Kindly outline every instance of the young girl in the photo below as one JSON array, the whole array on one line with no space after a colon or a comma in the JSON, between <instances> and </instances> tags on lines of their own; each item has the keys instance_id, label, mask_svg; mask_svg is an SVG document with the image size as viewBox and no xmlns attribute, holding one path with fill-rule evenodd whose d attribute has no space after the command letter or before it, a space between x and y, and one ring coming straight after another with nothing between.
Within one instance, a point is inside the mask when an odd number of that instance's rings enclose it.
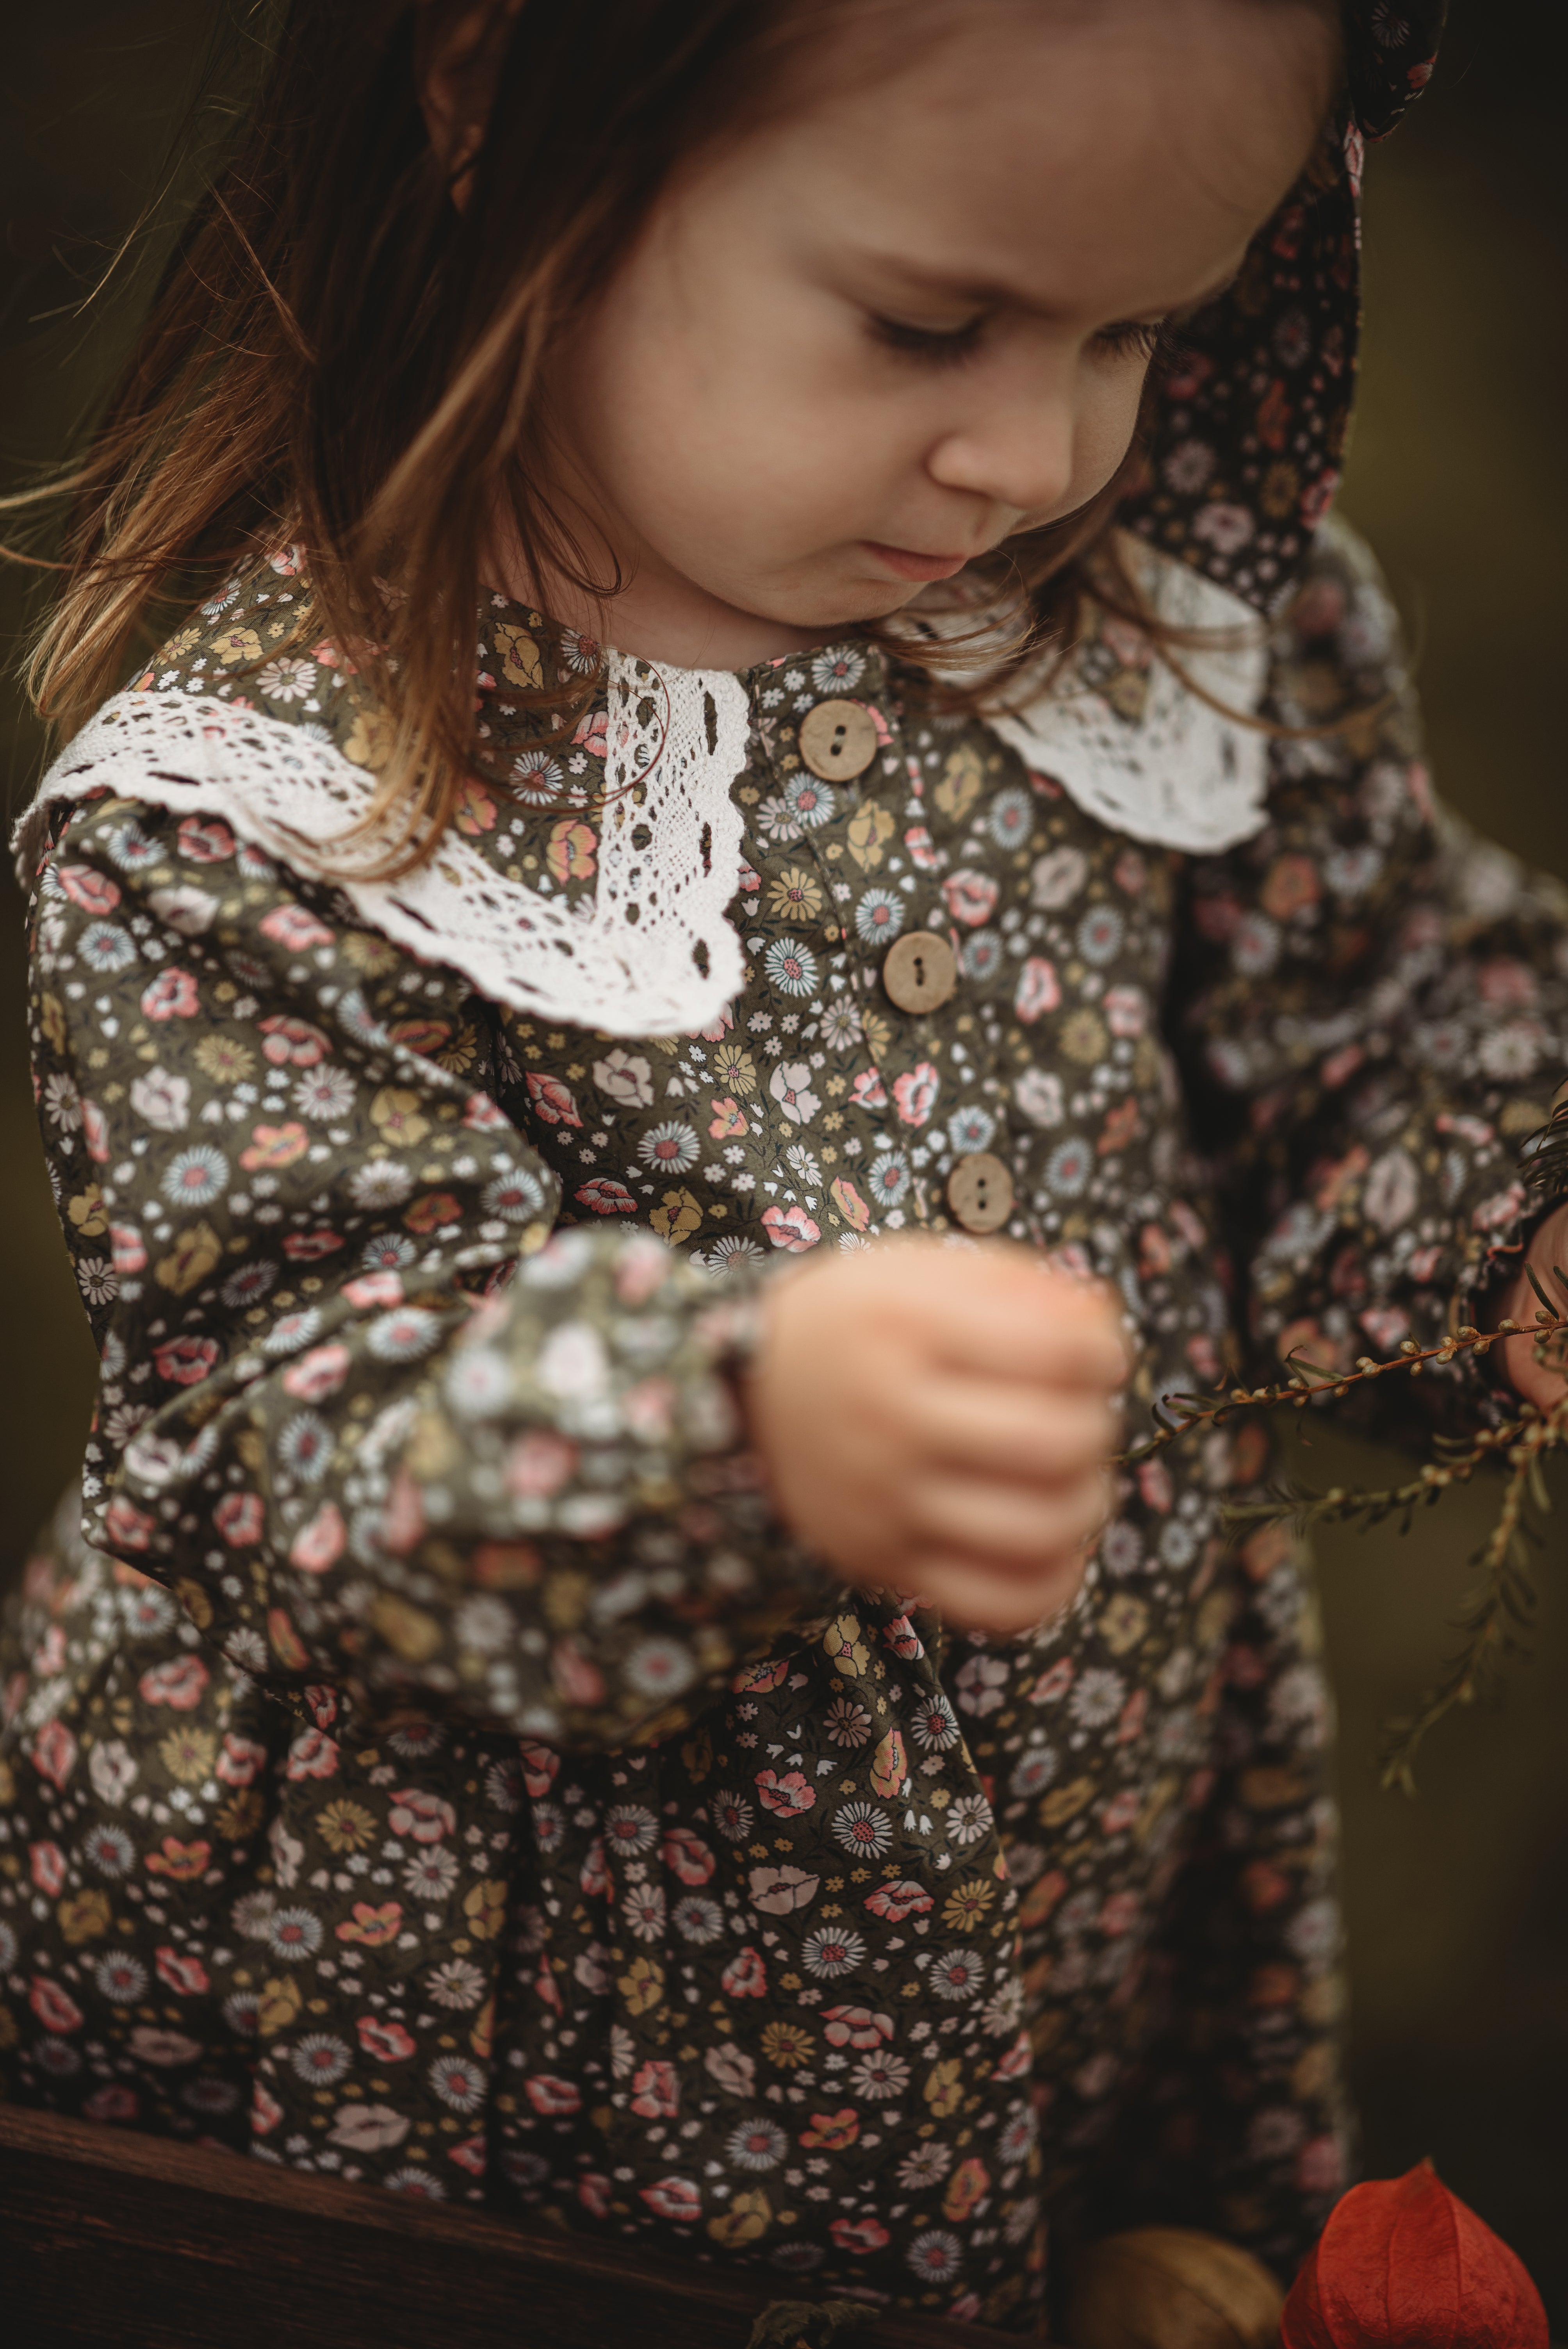
<instances>
[{"instance_id":1,"label":"young girl","mask_svg":"<svg viewBox=\"0 0 1568 2349\"><path fill-rule=\"evenodd\" d=\"M1568 947L1559 899L1433 813L1390 611L1365 553L1326 517L1354 375L1357 157L1427 78L1436 6L1305 0L608 0L588 8L296 0L243 148L191 226L87 469L42 688L68 740L26 822L38 1099L63 1219L103 1361L81 1497L32 1567L10 1653L0 1902L8 2095L424 2195L485 2202L1019 2332L1038 2325L1046 2242L1149 2218L1217 2229L1290 2271L1343 2180L1323 1694L1298 1569L1282 1533L1227 1547L1221 1509L1267 1470L1257 1429L1178 1445L1115 1477L1105 1464L1165 1392L1423 1340L1506 1299L1530 1227L1514 1160L1561 1067ZM146 614L184 593L185 614L150 665L127 665ZM1425 1384L1457 1419L1496 1408L1460 1371Z\"/></svg>"}]
</instances>

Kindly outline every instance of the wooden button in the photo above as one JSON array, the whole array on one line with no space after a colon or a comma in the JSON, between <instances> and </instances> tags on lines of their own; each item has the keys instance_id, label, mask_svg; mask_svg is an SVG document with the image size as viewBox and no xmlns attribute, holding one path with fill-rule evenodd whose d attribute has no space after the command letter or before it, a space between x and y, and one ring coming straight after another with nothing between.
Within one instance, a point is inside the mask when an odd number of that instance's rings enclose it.
<instances>
[{"instance_id":1,"label":"wooden button","mask_svg":"<svg viewBox=\"0 0 1568 2349\"><path fill-rule=\"evenodd\" d=\"M882 962L882 979L888 994L897 1008L913 1014L927 1013L940 1008L954 994L959 968L953 948L942 936L923 931L903 935L893 942Z\"/></svg>"},{"instance_id":2,"label":"wooden button","mask_svg":"<svg viewBox=\"0 0 1568 2349\"><path fill-rule=\"evenodd\" d=\"M830 698L815 706L802 719L799 730L799 749L804 763L817 777L829 781L853 780L864 771L877 753L877 730L869 711L861 704L843 698Z\"/></svg>"},{"instance_id":3,"label":"wooden button","mask_svg":"<svg viewBox=\"0 0 1568 2349\"><path fill-rule=\"evenodd\" d=\"M1010 1217L1016 1197L1013 1178L1006 1164L992 1153L974 1153L960 1158L950 1174L946 1187L947 1201L961 1227L973 1234L987 1234L1001 1228Z\"/></svg>"}]
</instances>

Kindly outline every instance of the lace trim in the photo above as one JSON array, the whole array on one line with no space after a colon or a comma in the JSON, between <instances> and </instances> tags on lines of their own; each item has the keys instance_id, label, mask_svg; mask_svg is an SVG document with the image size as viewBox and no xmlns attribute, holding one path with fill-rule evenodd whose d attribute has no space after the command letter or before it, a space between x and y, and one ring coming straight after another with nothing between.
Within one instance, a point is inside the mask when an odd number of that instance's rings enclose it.
<instances>
[{"instance_id":1,"label":"lace trim","mask_svg":"<svg viewBox=\"0 0 1568 2349\"><path fill-rule=\"evenodd\" d=\"M107 703L49 770L12 838L25 887L31 883L48 806L105 789L136 801L221 815L241 837L299 873L332 881L367 923L411 952L458 969L489 998L524 1012L627 1037L696 1030L715 1021L743 984L744 950L724 913L739 883L743 823L730 788L747 762L750 717L744 688L728 673L668 670L611 656L606 802L601 816L596 895L575 907L497 873L462 836L449 831L431 862L396 881L366 879L355 871L377 861L375 841L344 842L370 806L375 782L329 742L219 698L124 691Z\"/></svg>"},{"instance_id":2,"label":"lace trim","mask_svg":"<svg viewBox=\"0 0 1568 2349\"><path fill-rule=\"evenodd\" d=\"M747 761L750 720L745 688L731 673L659 668L612 654L609 684L608 801L602 813L594 897L570 906L532 884L507 880L458 833L449 833L430 862L395 882L360 877L377 857L375 840L345 840L371 805L374 780L326 740L219 698L126 691L107 703L50 769L13 836L24 885L30 880L48 806L105 789L157 805L221 814L239 835L294 869L340 886L364 920L408 950L457 969L490 999L521 1011L628 1038L709 1027L738 992L745 974L742 941L725 916L739 885L743 822L731 791ZM1145 843L1202 854L1230 848L1263 828L1268 777L1268 737L1211 709L1156 657L1140 717L1127 719L1068 667L1032 704L991 722L996 734L1099 822ZM1181 654L1182 667L1218 702L1250 712L1262 699L1269 658L1261 626L1241 600L1180 564L1132 543L1155 611L1176 626L1231 632L1229 647Z\"/></svg>"},{"instance_id":3,"label":"lace trim","mask_svg":"<svg viewBox=\"0 0 1568 2349\"><path fill-rule=\"evenodd\" d=\"M1199 698L1157 654L1149 671L1147 698L1138 719L1124 719L1095 688L1075 677L1071 660L1057 674L1050 691L1019 711L990 720L995 733L1019 753L1026 766L1058 781L1076 804L1110 827L1146 843L1192 853L1222 852L1256 834L1265 821L1270 740L1262 730L1238 724ZM1181 627L1230 632L1228 647L1178 651L1175 657L1196 684L1227 708L1251 713L1262 701L1270 660L1264 631L1251 606L1184 564L1126 538L1127 558L1142 567L1144 590L1160 619Z\"/></svg>"}]
</instances>

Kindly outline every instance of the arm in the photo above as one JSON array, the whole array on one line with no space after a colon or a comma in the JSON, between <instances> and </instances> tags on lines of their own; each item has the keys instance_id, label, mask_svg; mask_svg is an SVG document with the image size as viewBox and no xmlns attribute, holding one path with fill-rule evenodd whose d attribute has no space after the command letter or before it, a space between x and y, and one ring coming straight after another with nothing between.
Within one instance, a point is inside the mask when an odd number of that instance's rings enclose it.
<instances>
[{"instance_id":1,"label":"arm","mask_svg":"<svg viewBox=\"0 0 1568 2349\"><path fill-rule=\"evenodd\" d=\"M1337 532L1325 543L1294 619L1278 631L1266 714L1293 726L1316 726L1360 709L1345 732L1281 742L1269 828L1236 853L1194 864L1171 1013L1206 1153L1227 1163L1228 1223L1260 1370L1269 1375L1295 1346L1324 1364L1393 1353L1407 1336L1429 1344L1466 1320L1486 1325L1541 1216L1517 1173L1520 1144L1542 1123L1568 1056L1568 907L1556 883L1532 877L1431 804L1393 615L1365 551ZM1483 1371L1461 1359L1449 1372L1373 1389L1384 1432L1425 1437L1435 1408L1470 1421L1495 1401Z\"/></svg>"},{"instance_id":2,"label":"arm","mask_svg":"<svg viewBox=\"0 0 1568 2349\"><path fill-rule=\"evenodd\" d=\"M492 1043L486 1012L453 974L424 968L358 927L332 893L291 881L214 822L99 801L78 812L44 873L35 965L35 1041L40 1104L69 1243L104 1361L86 1483L88 1537L171 1586L211 1641L274 1689L346 1682L372 1712L406 1702L564 1742L627 1742L711 1687L824 1588L754 1488L727 1376L745 1346L738 1310L649 1235L575 1231L549 1249L557 1182L487 1091Z\"/></svg>"}]
</instances>

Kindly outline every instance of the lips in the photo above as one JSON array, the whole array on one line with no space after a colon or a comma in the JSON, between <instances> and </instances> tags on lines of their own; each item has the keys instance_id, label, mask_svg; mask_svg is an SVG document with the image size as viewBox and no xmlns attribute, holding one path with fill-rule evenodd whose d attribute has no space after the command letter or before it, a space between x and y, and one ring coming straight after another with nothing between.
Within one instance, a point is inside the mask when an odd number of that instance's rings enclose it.
<instances>
[{"instance_id":1,"label":"lips","mask_svg":"<svg viewBox=\"0 0 1568 2349\"><path fill-rule=\"evenodd\" d=\"M971 559L968 554L930 554L864 540L861 544L876 562L901 578L918 581L932 581L954 576Z\"/></svg>"}]
</instances>

